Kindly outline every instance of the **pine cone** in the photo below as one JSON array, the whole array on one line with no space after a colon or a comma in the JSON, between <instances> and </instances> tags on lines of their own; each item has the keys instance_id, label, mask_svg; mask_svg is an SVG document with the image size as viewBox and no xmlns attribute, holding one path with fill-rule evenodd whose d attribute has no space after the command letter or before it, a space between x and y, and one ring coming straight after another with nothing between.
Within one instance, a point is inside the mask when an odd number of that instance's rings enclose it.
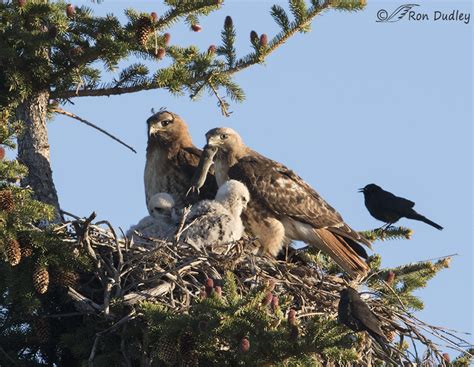
<instances>
[{"instance_id":1,"label":"pine cone","mask_svg":"<svg viewBox=\"0 0 474 367\"><path fill-rule=\"evenodd\" d=\"M19 232L17 235L18 241L20 245L21 253L21 257L24 258L31 256L33 252L33 242L31 236L26 232Z\"/></svg>"},{"instance_id":2,"label":"pine cone","mask_svg":"<svg viewBox=\"0 0 474 367\"><path fill-rule=\"evenodd\" d=\"M7 189L4 189L0 191L0 210L7 212L7 213L12 211L13 210L15 206L13 194L11 190Z\"/></svg>"},{"instance_id":3,"label":"pine cone","mask_svg":"<svg viewBox=\"0 0 474 367\"><path fill-rule=\"evenodd\" d=\"M271 305L270 304L273 298L273 296L272 292L268 292L265 296L262 303L263 303L264 307L265 306Z\"/></svg>"},{"instance_id":4,"label":"pine cone","mask_svg":"<svg viewBox=\"0 0 474 367\"><path fill-rule=\"evenodd\" d=\"M182 366L197 366L197 357L195 351L195 340L193 334L188 331L181 335L179 344L180 348L180 352L182 364Z\"/></svg>"},{"instance_id":5,"label":"pine cone","mask_svg":"<svg viewBox=\"0 0 474 367\"><path fill-rule=\"evenodd\" d=\"M191 24L191 29L195 32L199 32L203 29L202 28L199 24L193 24L192 26Z\"/></svg>"},{"instance_id":6,"label":"pine cone","mask_svg":"<svg viewBox=\"0 0 474 367\"><path fill-rule=\"evenodd\" d=\"M262 47L266 47L268 43L268 38L266 34L262 34L260 37L260 46Z\"/></svg>"},{"instance_id":7,"label":"pine cone","mask_svg":"<svg viewBox=\"0 0 474 367\"><path fill-rule=\"evenodd\" d=\"M32 256L33 252L33 248L31 247L22 247L20 248L21 252L21 256L22 258L26 258Z\"/></svg>"},{"instance_id":8,"label":"pine cone","mask_svg":"<svg viewBox=\"0 0 474 367\"><path fill-rule=\"evenodd\" d=\"M39 294L43 294L47 292L49 285L49 274L47 268L43 266L38 266L35 270L33 274L33 284L35 289Z\"/></svg>"},{"instance_id":9,"label":"pine cone","mask_svg":"<svg viewBox=\"0 0 474 367\"><path fill-rule=\"evenodd\" d=\"M0 146L0 161L4 159L5 155L5 150L4 148Z\"/></svg>"},{"instance_id":10,"label":"pine cone","mask_svg":"<svg viewBox=\"0 0 474 367\"><path fill-rule=\"evenodd\" d=\"M7 243L6 250L6 251L7 258L12 267L18 265L21 259L21 251L19 242L15 239L9 239Z\"/></svg>"},{"instance_id":11,"label":"pine cone","mask_svg":"<svg viewBox=\"0 0 474 367\"><path fill-rule=\"evenodd\" d=\"M146 48L147 42L149 37L153 31L152 22L151 18L147 16L142 16L144 17L139 18L137 22L136 29L136 36L139 43L141 45Z\"/></svg>"},{"instance_id":12,"label":"pine cone","mask_svg":"<svg viewBox=\"0 0 474 367\"><path fill-rule=\"evenodd\" d=\"M150 15L153 22L157 22L158 18L158 16L156 12L151 12L151 14Z\"/></svg>"},{"instance_id":13,"label":"pine cone","mask_svg":"<svg viewBox=\"0 0 474 367\"><path fill-rule=\"evenodd\" d=\"M446 362L450 363L451 360L449 354L447 353L443 353L443 360Z\"/></svg>"},{"instance_id":14,"label":"pine cone","mask_svg":"<svg viewBox=\"0 0 474 367\"><path fill-rule=\"evenodd\" d=\"M177 360L177 351L176 344L174 341L167 338L161 338L161 339L158 345L157 356L157 357L167 365L171 366L176 364Z\"/></svg>"},{"instance_id":15,"label":"pine cone","mask_svg":"<svg viewBox=\"0 0 474 367\"><path fill-rule=\"evenodd\" d=\"M26 5L26 0L18 0L18 2L17 2L19 7L22 8Z\"/></svg>"},{"instance_id":16,"label":"pine cone","mask_svg":"<svg viewBox=\"0 0 474 367\"><path fill-rule=\"evenodd\" d=\"M259 43L259 38L257 33L255 32L257 31L252 30L250 34L250 39L251 43L255 45Z\"/></svg>"},{"instance_id":17,"label":"pine cone","mask_svg":"<svg viewBox=\"0 0 474 367\"><path fill-rule=\"evenodd\" d=\"M55 273L54 272L53 283L59 286L65 287L69 287L73 288L76 287L79 279L79 276L76 272L72 271L67 271L61 270Z\"/></svg>"},{"instance_id":18,"label":"pine cone","mask_svg":"<svg viewBox=\"0 0 474 367\"><path fill-rule=\"evenodd\" d=\"M207 278L205 284L205 289L207 297L210 297L212 295L214 288L214 283L213 279L209 278Z\"/></svg>"},{"instance_id":19,"label":"pine cone","mask_svg":"<svg viewBox=\"0 0 474 367\"><path fill-rule=\"evenodd\" d=\"M393 271L389 271L386 276L386 281L389 285L393 285L395 278L395 273Z\"/></svg>"},{"instance_id":20,"label":"pine cone","mask_svg":"<svg viewBox=\"0 0 474 367\"><path fill-rule=\"evenodd\" d=\"M279 298L277 296L273 296L272 300L271 301L271 307L274 312L279 308Z\"/></svg>"},{"instance_id":21,"label":"pine cone","mask_svg":"<svg viewBox=\"0 0 474 367\"><path fill-rule=\"evenodd\" d=\"M166 46L168 46L170 42L171 37L170 33L165 33L163 37L164 37L164 42Z\"/></svg>"},{"instance_id":22,"label":"pine cone","mask_svg":"<svg viewBox=\"0 0 474 367\"><path fill-rule=\"evenodd\" d=\"M66 9L66 14L68 18L73 18L75 15L75 11L76 13L74 5L70 4L67 4Z\"/></svg>"},{"instance_id":23,"label":"pine cone","mask_svg":"<svg viewBox=\"0 0 474 367\"><path fill-rule=\"evenodd\" d=\"M157 48L159 49L157 50L155 55L157 59L161 60L166 54L166 50L164 48L160 47L161 48Z\"/></svg>"},{"instance_id":24,"label":"pine cone","mask_svg":"<svg viewBox=\"0 0 474 367\"><path fill-rule=\"evenodd\" d=\"M224 24L224 28L229 28L233 27L233 21L231 17L232 16L226 16Z\"/></svg>"},{"instance_id":25,"label":"pine cone","mask_svg":"<svg viewBox=\"0 0 474 367\"><path fill-rule=\"evenodd\" d=\"M215 286L214 290L216 295L218 298L222 297L222 290L221 286Z\"/></svg>"},{"instance_id":26,"label":"pine cone","mask_svg":"<svg viewBox=\"0 0 474 367\"><path fill-rule=\"evenodd\" d=\"M210 45L207 52L210 54L215 54L217 50L217 47L214 45Z\"/></svg>"},{"instance_id":27,"label":"pine cone","mask_svg":"<svg viewBox=\"0 0 474 367\"><path fill-rule=\"evenodd\" d=\"M49 340L50 336L50 327L49 323L45 318L41 318L36 320L34 326L37 339L40 344L47 344Z\"/></svg>"},{"instance_id":28,"label":"pine cone","mask_svg":"<svg viewBox=\"0 0 474 367\"><path fill-rule=\"evenodd\" d=\"M240 344L240 351L243 353L247 353L250 349L250 342L248 338L245 337L241 339Z\"/></svg>"},{"instance_id":29,"label":"pine cone","mask_svg":"<svg viewBox=\"0 0 474 367\"><path fill-rule=\"evenodd\" d=\"M290 309L289 313L288 314L288 323L291 325L296 325L296 311L294 309Z\"/></svg>"}]
</instances>

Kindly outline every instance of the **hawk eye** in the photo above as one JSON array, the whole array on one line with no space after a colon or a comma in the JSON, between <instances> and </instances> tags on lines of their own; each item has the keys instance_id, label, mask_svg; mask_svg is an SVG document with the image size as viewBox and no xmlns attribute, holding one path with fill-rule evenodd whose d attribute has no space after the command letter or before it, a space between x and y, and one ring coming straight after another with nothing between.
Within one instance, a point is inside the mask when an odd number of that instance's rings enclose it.
<instances>
[{"instance_id":1,"label":"hawk eye","mask_svg":"<svg viewBox=\"0 0 474 367\"><path fill-rule=\"evenodd\" d=\"M163 120L161 123L163 127L165 127L172 123L172 120Z\"/></svg>"},{"instance_id":2,"label":"hawk eye","mask_svg":"<svg viewBox=\"0 0 474 367\"><path fill-rule=\"evenodd\" d=\"M221 140L224 140L228 138L228 134L221 134L220 136Z\"/></svg>"}]
</instances>

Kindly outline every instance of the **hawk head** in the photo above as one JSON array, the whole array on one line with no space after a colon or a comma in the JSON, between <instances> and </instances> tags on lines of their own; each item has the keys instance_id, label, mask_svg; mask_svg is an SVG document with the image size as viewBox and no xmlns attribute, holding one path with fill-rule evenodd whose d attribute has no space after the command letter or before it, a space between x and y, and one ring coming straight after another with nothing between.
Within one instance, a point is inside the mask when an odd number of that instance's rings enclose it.
<instances>
[{"instance_id":1,"label":"hawk head","mask_svg":"<svg viewBox=\"0 0 474 367\"><path fill-rule=\"evenodd\" d=\"M246 148L241 138L238 133L234 130L230 128L224 127L219 128L215 128L210 130L206 133L207 144L212 147L217 147L220 151L227 152L231 152L236 153Z\"/></svg>"},{"instance_id":2,"label":"hawk head","mask_svg":"<svg viewBox=\"0 0 474 367\"><path fill-rule=\"evenodd\" d=\"M175 203L173 197L167 193L161 192L153 195L149 201L148 206L149 213L156 219L160 219L162 217L171 217L172 213Z\"/></svg>"},{"instance_id":3,"label":"hawk head","mask_svg":"<svg viewBox=\"0 0 474 367\"><path fill-rule=\"evenodd\" d=\"M148 142L157 142L164 145L177 144L191 144L191 138L186 124L177 114L163 110L153 115L147 120L148 138Z\"/></svg>"},{"instance_id":4,"label":"hawk head","mask_svg":"<svg viewBox=\"0 0 474 367\"><path fill-rule=\"evenodd\" d=\"M233 213L238 216L239 216L246 207L250 199L250 195L248 190L246 186L242 183L236 180L230 180L221 185L216 195L215 200L221 203Z\"/></svg>"}]
</instances>

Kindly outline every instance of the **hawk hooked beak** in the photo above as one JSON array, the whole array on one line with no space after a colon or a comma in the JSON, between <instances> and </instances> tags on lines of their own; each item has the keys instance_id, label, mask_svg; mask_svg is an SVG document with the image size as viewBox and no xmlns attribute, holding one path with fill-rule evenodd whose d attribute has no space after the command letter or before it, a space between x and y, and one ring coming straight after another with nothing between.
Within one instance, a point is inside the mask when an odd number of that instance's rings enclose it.
<instances>
[{"instance_id":1,"label":"hawk hooked beak","mask_svg":"<svg viewBox=\"0 0 474 367\"><path fill-rule=\"evenodd\" d=\"M218 147L220 142L219 136L209 136L207 140L207 145L210 147Z\"/></svg>"}]
</instances>

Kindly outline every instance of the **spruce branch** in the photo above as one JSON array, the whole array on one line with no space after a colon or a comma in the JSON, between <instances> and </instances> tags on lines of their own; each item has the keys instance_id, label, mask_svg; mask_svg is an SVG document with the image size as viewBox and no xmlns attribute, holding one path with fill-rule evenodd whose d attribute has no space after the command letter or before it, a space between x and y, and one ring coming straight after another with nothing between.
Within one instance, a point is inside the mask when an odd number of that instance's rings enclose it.
<instances>
[{"instance_id":1,"label":"spruce branch","mask_svg":"<svg viewBox=\"0 0 474 367\"><path fill-rule=\"evenodd\" d=\"M410 239L413 234L412 230L408 228L400 226L401 227L395 227L391 226L390 228L384 229L379 228L372 230L358 232L363 236L372 242L378 240L389 240L406 239Z\"/></svg>"},{"instance_id":2,"label":"spruce branch","mask_svg":"<svg viewBox=\"0 0 474 367\"><path fill-rule=\"evenodd\" d=\"M298 32L305 31L313 19L323 11L330 8L355 10L363 8L365 4L363 0L341 0L339 1L326 1L322 3L316 2L302 14L303 8L299 1L292 2L292 8L295 14L301 14L293 22L289 22L288 18L282 8L278 6L272 6L271 13L283 30L270 40L266 47L260 47L252 53L237 60L234 45L236 31L231 17L226 17L222 34L223 45L217 48L217 54L225 56L226 60L226 67L222 67L219 63L209 64L207 69L193 76L185 76L184 71L174 75L173 80L167 78L167 83L160 82L156 77L154 81L144 81L131 86L90 89L55 91L51 92L54 98L62 99L89 96L106 96L119 95L154 89L167 88L174 93L181 93L184 86L192 91L192 98L196 97L201 89L207 85L210 89L209 82L211 75L214 80L218 77L229 77L256 64L262 63L267 57L284 44L287 40ZM173 57L182 57L186 54L191 55L193 53L176 48L170 51ZM177 62L166 71L162 69L156 74L163 74L178 70L183 61ZM227 88L230 96L237 96L235 88ZM236 100L241 100L244 94L239 92ZM178 10L174 9L174 13L177 17ZM170 86L171 81L175 82L174 86ZM164 18L170 17L168 13ZM158 20L158 28L160 23Z\"/></svg>"},{"instance_id":3,"label":"spruce branch","mask_svg":"<svg viewBox=\"0 0 474 367\"><path fill-rule=\"evenodd\" d=\"M289 30L290 26L290 22L288 17L285 11L281 6L277 5L273 5L271 9L271 14L277 24L281 27L283 32L287 32Z\"/></svg>"}]
</instances>

